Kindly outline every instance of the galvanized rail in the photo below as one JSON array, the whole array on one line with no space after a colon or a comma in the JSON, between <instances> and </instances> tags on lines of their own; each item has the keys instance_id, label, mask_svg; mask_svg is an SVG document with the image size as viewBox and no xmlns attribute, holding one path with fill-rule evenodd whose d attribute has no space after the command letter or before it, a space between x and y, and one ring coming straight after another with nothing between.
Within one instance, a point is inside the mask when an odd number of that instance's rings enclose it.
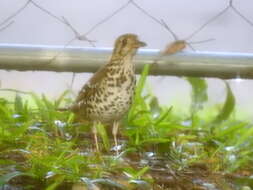
<instances>
[{"instance_id":1,"label":"galvanized rail","mask_svg":"<svg viewBox=\"0 0 253 190\"><path fill-rule=\"evenodd\" d=\"M215 77L224 79L237 78L244 78L253 79L253 54L243 53L206 52L183 52L168 56L164 56L154 65L154 60L158 58L159 50L149 49L141 49L135 59L137 73L139 74L144 64L153 64L150 75L157 75L189 76L206 77ZM64 48L60 46L45 46L13 44L0 44L0 69L8 70L29 71L44 71L67 72L95 72L99 67L107 62L111 54L112 48L92 48L70 47Z\"/></svg>"}]
</instances>

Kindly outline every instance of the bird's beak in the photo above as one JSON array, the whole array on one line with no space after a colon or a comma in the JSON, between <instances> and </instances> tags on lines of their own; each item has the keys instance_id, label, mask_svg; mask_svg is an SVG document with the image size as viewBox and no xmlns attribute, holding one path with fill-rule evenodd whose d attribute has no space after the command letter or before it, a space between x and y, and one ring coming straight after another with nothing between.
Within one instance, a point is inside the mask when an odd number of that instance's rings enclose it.
<instances>
[{"instance_id":1,"label":"bird's beak","mask_svg":"<svg viewBox=\"0 0 253 190\"><path fill-rule=\"evenodd\" d=\"M140 41L137 42L137 47L139 48L140 47L144 47L148 45L144 42Z\"/></svg>"}]
</instances>

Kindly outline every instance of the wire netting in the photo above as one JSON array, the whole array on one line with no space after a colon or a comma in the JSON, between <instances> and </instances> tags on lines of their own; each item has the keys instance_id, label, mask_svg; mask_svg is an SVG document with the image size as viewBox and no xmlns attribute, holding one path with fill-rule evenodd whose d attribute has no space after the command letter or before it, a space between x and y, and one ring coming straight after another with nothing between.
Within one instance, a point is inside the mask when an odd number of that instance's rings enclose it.
<instances>
[{"instance_id":1,"label":"wire netting","mask_svg":"<svg viewBox=\"0 0 253 190\"><path fill-rule=\"evenodd\" d=\"M157 1L133 0L83 1L79 0L75 1L59 0L52 1L48 0L2 0L0 3L0 43L44 44L49 45L60 45L63 47L72 46L111 47L117 37L121 34L130 32L138 34L143 41L147 42L149 48L156 48L162 50L169 44L177 40L185 40L188 46L186 50L191 51L199 50L204 51L253 52L252 40L253 42L253 16L252 12L253 2L250 0L238 1L240 0L212 0L204 1L200 0L190 1L185 0L171 1L155 0ZM60 93L65 87L70 88L73 84L76 91L83 84L89 75L78 74L77 76L65 73L60 74L41 72L36 73L28 72L24 73L0 71L0 78L2 87L10 87L18 89L30 90L47 93L55 95L56 91ZM160 85L154 89L160 94L162 88L167 90L162 97L166 102L172 96L179 93L185 92L184 86L188 89L185 81L173 78L166 78L156 77L151 80L152 84L159 82ZM241 83L232 81L231 85L242 104L250 110L249 97L252 97L252 89L253 85L251 81L245 81ZM221 101L220 96L224 91L224 86L220 85L219 80L215 79L209 81L210 88L216 91L214 101ZM61 52L58 52L54 58L57 58ZM43 77L44 83L40 82Z\"/></svg>"}]
</instances>

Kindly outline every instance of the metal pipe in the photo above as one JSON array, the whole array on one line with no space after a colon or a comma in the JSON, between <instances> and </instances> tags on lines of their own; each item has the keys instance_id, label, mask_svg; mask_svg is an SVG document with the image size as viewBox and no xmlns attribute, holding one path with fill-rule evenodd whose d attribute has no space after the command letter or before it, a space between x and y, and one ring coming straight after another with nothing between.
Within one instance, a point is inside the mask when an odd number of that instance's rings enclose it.
<instances>
[{"instance_id":1,"label":"metal pipe","mask_svg":"<svg viewBox=\"0 0 253 190\"><path fill-rule=\"evenodd\" d=\"M159 50L149 49L140 49L135 59L137 73L140 73L144 64L153 64L153 66L150 72L151 75L162 75L185 76L208 77L215 77L224 79L237 78L246 78L253 79L253 54L245 53L233 53L211 52L183 52L163 57L154 65L154 60L158 58ZM111 54L112 50L111 48L91 48L71 47L63 48L59 46L46 46L11 44L0 44L0 69L8 70L29 71L45 71L68 72L95 72L99 67L107 62Z\"/></svg>"}]
</instances>

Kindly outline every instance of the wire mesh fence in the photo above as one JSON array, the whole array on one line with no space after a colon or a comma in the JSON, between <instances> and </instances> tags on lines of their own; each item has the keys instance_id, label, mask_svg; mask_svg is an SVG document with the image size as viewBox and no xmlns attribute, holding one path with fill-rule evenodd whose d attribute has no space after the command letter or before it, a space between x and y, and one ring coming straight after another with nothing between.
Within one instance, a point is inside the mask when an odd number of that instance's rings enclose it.
<instances>
[{"instance_id":1,"label":"wire mesh fence","mask_svg":"<svg viewBox=\"0 0 253 190\"><path fill-rule=\"evenodd\" d=\"M252 53L253 27L253 15L251 9L253 5L252 1L225 0L205 1L198 0L191 2L185 0L175 1L164 1L160 0L154 1L137 0L103 1L95 0L91 2L76 1L70 3L69 1L31 0L22 1L18 0L11 1L3 0L0 4L1 13L0 18L0 42L5 43L39 44L52 45L59 45L63 48L51 56L52 61L59 58L65 48L72 46L111 47L116 37L123 33L131 32L136 33L150 46L146 47L158 49L165 54L172 54L178 51L185 50L193 52L197 50L202 51L212 51L243 52ZM6 84L10 75L2 72L1 83ZM73 77L67 77L66 83L71 83Z\"/></svg>"},{"instance_id":2,"label":"wire mesh fence","mask_svg":"<svg viewBox=\"0 0 253 190\"><path fill-rule=\"evenodd\" d=\"M135 0L121 1L108 1L104 3L99 2L87 3L76 2L68 8L68 2L62 2L68 10L64 12L60 6L60 2L56 1L54 3L47 1L43 1L27 0L22 3L17 1L10 2L8 1L2 1L1 6L3 10L0 12L5 13L4 8L9 6L8 10L12 10L10 14L6 13L1 15L0 30L7 32L17 24L21 24L28 31L34 31L34 27L30 25L29 20L19 20L20 17L27 12L33 16L30 20L33 19L41 29L45 26L47 32L55 33L50 27L52 22L56 22L68 28L72 33L72 37L62 44L65 48L77 40L86 42L91 46L99 46L100 39L96 37L97 31L106 33L108 40L111 35L114 39L114 33L120 32L123 25L125 32L134 31L138 31L139 34L145 33L160 41L167 45L176 41L182 41L194 51L194 44L200 44L205 42L208 47L212 43L223 45L216 37L220 30L207 37L202 37L201 33L208 34L208 30L215 32L211 27L218 24L223 30L223 37L232 33L234 34L232 41L237 39L244 41L244 36L232 32L242 26L236 24L244 24L243 30L251 33L253 29L252 13L250 15L250 6L253 4L249 1L239 2L231 0L220 3L213 1L201 3L199 0L194 4L184 1L165 3L161 1L152 2ZM184 17L188 14L192 15L197 14L205 9L211 12L203 14L201 21L196 28L189 27L194 21ZM85 27L76 26L75 20L67 17L80 16L82 24L88 28L80 29ZM185 33L187 37L182 38L176 28L174 28L170 22L174 24L176 22L180 26L180 30L184 28L180 33ZM79 4L84 13L71 13ZM157 32L166 32L166 39L161 37L157 36ZM42 13L46 23L42 23L35 17L40 17ZM235 22L233 30L223 25L227 25ZM207 6L214 6L217 4L216 10L212 10ZM178 13L173 15L170 12L175 8ZM147 28L147 23L152 23L154 27ZM94 8L88 14L86 10L90 8ZM97 20L90 24L89 20ZM113 36L108 32L112 30ZM103 6L105 6L106 11L103 11ZM246 39L251 39L249 34ZM200 10L195 11L197 6ZM176 9L181 5L181 9ZM84 23L89 23L89 27ZM43 32L39 34L43 37ZM44 43L42 38L40 43ZM252 50L248 48L248 53ZM2 33L1 36L7 36ZM186 48L183 46L180 50ZM15 35L18 35L18 30ZM245 52L245 49L240 50ZM190 6L186 8L183 6ZM16 4L20 6L18 8ZM205 5L205 7L200 7ZM199 21L199 19L194 18Z\"/></svg>"}]
</instances>

